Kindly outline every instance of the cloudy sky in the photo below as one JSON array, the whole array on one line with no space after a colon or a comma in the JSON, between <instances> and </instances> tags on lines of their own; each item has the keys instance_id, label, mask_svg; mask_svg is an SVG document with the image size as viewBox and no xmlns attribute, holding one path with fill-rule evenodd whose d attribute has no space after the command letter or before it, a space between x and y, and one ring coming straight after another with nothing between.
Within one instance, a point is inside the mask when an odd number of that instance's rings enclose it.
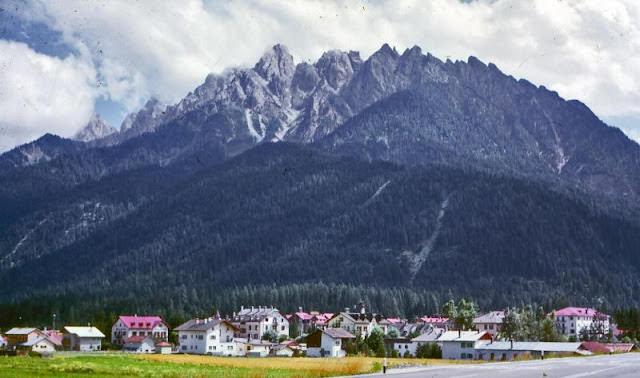
<instances>
[{"instance_id":1,"label":"cloudy sky","mask_svg":"<svg viewBox=\"0 0 640 378\"><path fill-rule=\"evenodd\" d=\"M493 62L504 72L556 90L562 97L582 100L606 122L620 127L631 137L640 142L640 0L498 0L280 1L255 0L213 1L192 0L170 1L93 0L89 1L23 0L1 0L0 5L0 152L34 139L47 132L70 137L96 112L117 128L127 112L136 110L152 95L168 103L175 102L201 83L209 72L221 72L225 67L253 65L266 50L275 43L285 43L297 61L314 61L327 49L358 50L364 59L386 42L400 50L416 45L442 59L465 60L471 54L486 62Z\"/></svg>"}]
</instances>

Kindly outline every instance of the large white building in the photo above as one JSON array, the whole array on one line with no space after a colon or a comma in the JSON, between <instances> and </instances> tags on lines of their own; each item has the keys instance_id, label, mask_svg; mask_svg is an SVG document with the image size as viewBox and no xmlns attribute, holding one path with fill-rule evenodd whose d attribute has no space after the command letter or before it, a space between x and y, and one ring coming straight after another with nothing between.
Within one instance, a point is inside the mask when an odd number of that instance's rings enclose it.
<instances>
[{"instance_id":1,"label":"large white building","mask_svg":"<svg viewBox=\"0 0 640 378\"><path fill-rule=\"evenodd\" d=\"M566 307L553 312L555 319L556 329L563 335L569 337L574 336L578 339L580 339L580 335L583 329L589 330L594 321L594 318L600 322L601 332L606 335L609 331L610 323L610 316L599 312L592 308Z\"/></svg>"},{"instance_id":2,"label":"large white building","mask_svg":"<svg viewBox=\"0 0 640 378\"><path fill-rule=\"evenodd\" d=\"M244 338L250 341L253 339L261 340L263 336L266 332L271 331L280 336L289 337L289 322L284 314L281 313L277 308L271 307L253 307L247 308L241 307L241 310L229 320L238 330L236 336L240 338Z\"/></svg>"},{"instance_id":3,"label":"large white building","mask_svg":"<svg viewBox=\"0 0 640 378\"><path fill-rule=\"evenodd\" d=\"M62 329L63 338L62 343L65 350L88 352L101 350L101 342L105 335L100 330L95 327L89 326L67 326Z\"/></svg>"},{"instance_id":4,"label":"large white building","mask_svg":"<svg viewBox=\"0 0 640 378\"><path fill-rule=\"evenodd\" d=\"M168 341L168 325L158 316L125 316L121 315L112 327L111 338L112 345L123 345L126 339L135 336L150 336L159 341Z\"/></svg>"},{"instance_id":5,"label":"large white building","mask_svg":"<svg viewBox=\"0 0 640 378\"><path fill-rule=\"evenodd\" d=\"M485 340L491 341L492 339L491 335L484 331L447 331L438 337L437 342L441 344L443 359L478 359L477 347Z\"/></svg>"},{"instance_id":6,"label":"large white building","mask_svg":"<svg viewBox=\"0 0 640 378\"><path fill-rule=\"evenodd\" d=\"M345 311L334 314L327 322L327 328L342 328L356 335L360 335L363 337L370 335L375 328L380 328L378 324L378 319L382 320L382 317L379 316L372 313L367 313L363 304L360 305L358 312L352 312L347 308Z\"/></svg>"},{"instance_id":7,"label":"large white building","mask_svg":"<svg viewBox=\"0 0 640 378\"><path fill-rule=\"evenodd\" d=\"M223 319L213 318L198 319L196 318L188 321L175 329L178 333L178 352L190 354L205 354L231 356L238 355L235 350L234 335L238 330L229 322Z\"/></svg>"}]
</instances>

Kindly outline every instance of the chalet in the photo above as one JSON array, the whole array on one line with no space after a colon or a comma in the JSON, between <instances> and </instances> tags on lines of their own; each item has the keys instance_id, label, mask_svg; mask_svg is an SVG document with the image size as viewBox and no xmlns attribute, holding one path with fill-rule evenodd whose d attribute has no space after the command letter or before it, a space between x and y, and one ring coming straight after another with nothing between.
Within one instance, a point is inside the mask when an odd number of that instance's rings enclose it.
<instances>
[{"instance_id":1,"label":"chalet","mask_svg":"<svg viewBox=\"0 0 640 378\"><path fill-rule=\"evenodd\" d=\"M112 327L111 338L111 342L115 345L124 345L124 340L134 336L152 336L155 340L168 341L168 324L158 316L127 316L121 315Z\"/></svg>"},{"instance_id":2,"label":"chalet","mask_svg":"<svg viewBox=\"0 0 640 378\"><path fill-rule=\"evenodd\" d=\"M231 356L235 355L234 334L239 331L233 324L223 319L210 317L203 319L192 319L181 325L175 329L178 333L179 346L178 351L182 353L193 354L205 354Z\"/></svg>"},{"instance_id":3,"label":"chalet","mask_svg":"<svg viewBox=\"0 0 640 378\"><path fill-rule=\"evenodd\" d=\"M332 313L321 313L315 316L315 321L314 325L316 329L325 329L328 327L327 322L332 318L334 314Z\"/></svg>"},{"instance_id":4,"label":"chalet","mask_svg":"<svg viewBox=\"0 0 640 378\"><path fill-rule=\"evenodd\" d=\"M505 311L493 311L475 318L473 321L475 328L480 331L485 331L489 333L495 339L500 331L505 315Z\"/></svg>"},{"instance_id":5,"label":"chalet","mask_svg":"<svg viewBox=\"0 0 640 378\"><path fill-rule=\"evenodd\" d=\"M475 348L475 359L492 361L496 360L505 361L524 358L539 358L544 356L557 355L584 354L591 354L582 347L580 342L527 342L505 341L496 342L488 341L477 341Z\"/></svg>"},{"instance_id":6,"label":"chalet","mask_svg":"<svg viewBox=\"0 0 640 378\"><path fill-rule=\"evenodd\" d=\"M326 327L326 321L334 315L331 313L320 313L316 311L309 312L309 313L302 311L302 307L298 309L300 310L292 314L286 316L289 322L290 328L294 323L297 327L298 331L298 335L292 335L297 336L304 334L309 333L310 330Z\"/></svg>"},{"instance_id":7,"label":"chalet","mask_svg":"<svg viewBox=\"0 0 640 378\"><path fill-rule=\"evenodd\" d=\"M289 322L284 314L281 313L277 308L271 307L253 307L247 308L242 307L238 314L234 313L232 318L229 320L238 330L235 337L244 338L249 340L254 339L261 340L263 336L266 332L271 331L279 336L289 337Z\"/></svg>"},{"instance_id":8,"label":"chalet","mask_svg":"<svg viewBox=\"0 0 640 378\"><path fill-rule=\"evenodd\" d=\"M63 338L62 343L65 350L88 352L101 350L101 341L105 336L100 330L95 327L89 326L65 326L62 331Z\"/></svg>"},{"instance_id":9,"label":"chalet","mask_svg":"<svg viewBox=\"0 0 640 378\"><path fill-rule=\"evenodd\" d=\"M11 329L5 333L5 337L6 344L5 349L14 351L18 354L25 355L31 351L41 353L52 353L61 347L60 341L55 338L50 338L43 332L36 328L31 328L17 327Z\"/></svg>"},{"instance_id":10,"label":"chalet","mask_svg":"<svg viewBox=\"0 0 640 378\"><path fill-rule=\"evenodd\" d=\"M157 341L151 336L133 336L124 340L123 351L133 353L141 353L150 354L156 352L156 345Z\"/></svg>"},{"instance_id":11,"label":"chalet","mask_svg":"<svg viewBox=\"0 0 640 378\"><path fill-rule=\"evenodd\" d=\"M373 330L378 327L378 320L382 320L381 316L371 313L367 313L363 304L360 304L359 312L350 312L348 307L342 312L336 313L332 318L327 321L327 329L332 328L342 328L357 335L366 336L370 335Z\"/></svg>"},{"instance_id":12,"label":"chalet","mask_svg":"<svg viewBox=\"0 0 640 378\"><path fill-rule=\"evenodd\" d=\"M312 357L342 357L346 356L346 352L342 349L344 345L343 341L355 338L353 334L342 328L328 328L325 330L317 330L306 337L307 351L307 356Z\"/></svg>"},{"instance_id":13,"label":"chalet","mask_svg":"<svg viewBox=\"0 0 640 378\"><path fill-rule=\"evenodd\" d=\"M476 346L484 341L491 341L492 339L491 335L484 331L446 331L436 340L442 345L442 359L476 359L478 358Z\"/></svg>"},{"instance_id":14,"label":"chalet","mask_svg":"<svg viewBox=\"0 0 640 378\"><path fill-rule=\"evenodd\" d=\"M552 312L555 319L556 327L561 334L568 337L573 336L580 339L580 333L584 330L588 330L593 326L600 329L600 333L604 335L609 334L610 320L610 316L600 312L592 308L566 307ZM593 323L595 321L601 324Z\"/></svg>"}]
</instances>

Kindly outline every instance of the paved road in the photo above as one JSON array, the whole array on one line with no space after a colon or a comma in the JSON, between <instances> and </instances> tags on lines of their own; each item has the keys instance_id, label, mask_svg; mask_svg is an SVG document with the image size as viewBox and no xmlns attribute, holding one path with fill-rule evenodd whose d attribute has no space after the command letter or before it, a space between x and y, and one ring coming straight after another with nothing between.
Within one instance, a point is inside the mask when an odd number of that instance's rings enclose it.
<instances>
[{"instance_id":1,"label":"paved road","mask_svg":"<svg viewBox=\"0 0 640 378\"><path fill-rule=\"evenodd\" d=\"M571 357L529 361L515 362L491 363L475 365L443 365L439 366L390 369L387 375L394 378L441 377L476 378L488 377L492 378L515 377L543 377L556 378L609 377L636 378L640 377L640 353L628 353L624 354L583 357ZM383 376L380 374L366 375L367 377Z\"/></svg>"}]
</instances>

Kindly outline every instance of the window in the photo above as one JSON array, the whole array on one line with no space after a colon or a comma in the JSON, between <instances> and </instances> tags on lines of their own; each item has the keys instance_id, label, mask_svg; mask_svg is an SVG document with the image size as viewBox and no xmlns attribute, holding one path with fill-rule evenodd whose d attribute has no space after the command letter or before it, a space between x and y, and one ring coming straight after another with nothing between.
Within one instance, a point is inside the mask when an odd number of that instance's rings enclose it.
<instances>
[{"instance_id":1,"label":"window","mask_svg":"<svg viewBox=\"0 0 640 378\"><path fill-rule=\"evenodd\" d=\"M210 337L211 340L215 340L216 339L216 335L214 334L213 333Z\"/></svg>"},{"instance_id":2,"label":"window","mask_svg":"<svg viewBox=\"0 0 640 378\"><path fill-rule=\"evenodd\" d=\"M203 335L198 335L197 338L199 340L203 340L204 339Z\"/></svg>"},{"instance_id":3,"label":"window","mask_svg":"<svg viewBox=\"0 0 640 378\"><path fill-rule=\"evenodd\" d=\"M132 334L132 336L137 336L137 332L135 331L133 331Z\"/></svg>"},{"instance_id":4,"label":"window","mask_svg":"<svg viewBox=\"0 0 640 378\"><path fill-rule=\"evenodd\" d=\"M187 350L187 346L186 345L182 345L181 348L183 350Z\"/></svg>"},{"instance_id":5,"label":"window","mask_svg":"<svg viewBox=\"0 0 640 378\"><path fill-rule=\"evenodd\" d=\"M185 334L183 334L181 338L183 339L187 339L187 335Z\"/></svg>"}]
</instances>

